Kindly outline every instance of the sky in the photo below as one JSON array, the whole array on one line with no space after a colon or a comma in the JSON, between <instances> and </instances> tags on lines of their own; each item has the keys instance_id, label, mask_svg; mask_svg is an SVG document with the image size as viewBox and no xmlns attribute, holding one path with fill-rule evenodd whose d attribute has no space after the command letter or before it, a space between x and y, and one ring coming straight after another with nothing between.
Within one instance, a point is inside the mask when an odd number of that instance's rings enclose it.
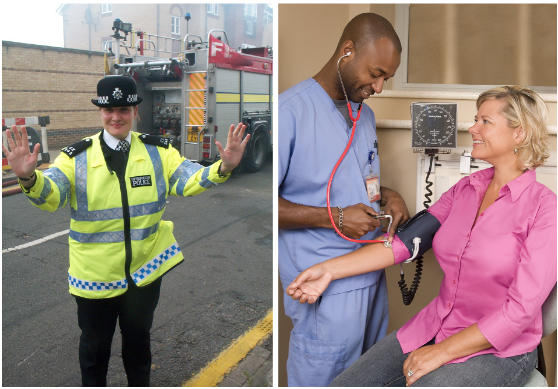
<instances>
[{"instance_id":1,"label":"sky","mask_svg":"<svg viewBox=\"0 0 558 389\"><path fill-rule=\"evenodd\" d=\"M8 1L3 1L1 7L3 18L1 25L1 36L2 40L60 47L64 47L63 36L63 27L62 16L56 12L59 6L64 3L47 0L45 1L13 0Z\"/></svg>"}]
</instances>

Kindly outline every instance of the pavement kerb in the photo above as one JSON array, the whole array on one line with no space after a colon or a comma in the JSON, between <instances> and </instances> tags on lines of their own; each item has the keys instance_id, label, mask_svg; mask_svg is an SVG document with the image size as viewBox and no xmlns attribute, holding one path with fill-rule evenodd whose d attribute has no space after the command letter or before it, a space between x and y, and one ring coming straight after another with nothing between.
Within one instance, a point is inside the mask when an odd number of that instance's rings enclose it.
<instances>
[{"instance_id":1,"label":"pavement kerb","mask_svg":"<svg viewBox=\"0 0 558 389\"><path fill-rule=\"evenodd\" d=\"M237 339L225 350L196 375L188 381L184 382L182 386L189 387L212 387L217 386L220 382L234 374L243 374L239 368L241 363L256 346L259 342L266 338L272 333L273 325L273 310L271 309L263 319L251 329ZM271 369L273 364L269 363ZM237 381L237 386L241 386ZM254 352L252 355L257 356ZM268 358L272 358L271 354Z\"/></svg>"}]
</instances>

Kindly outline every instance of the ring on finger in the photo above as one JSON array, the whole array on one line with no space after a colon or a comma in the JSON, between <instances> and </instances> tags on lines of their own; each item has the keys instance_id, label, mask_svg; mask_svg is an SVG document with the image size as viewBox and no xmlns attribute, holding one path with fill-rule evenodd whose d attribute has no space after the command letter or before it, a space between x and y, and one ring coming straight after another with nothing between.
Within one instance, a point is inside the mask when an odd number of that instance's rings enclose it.
<instances>
[{"instance_id":1,"label":"ring on finger","mask_svg":"<svg viewBox=\"0 0 558 389\"><path fill-rule=\"evenodd\" d=\"M408 372L407 374L410 378L414 373L410 370L412 369L408 369Z\"/></svg>"}]
</instances>

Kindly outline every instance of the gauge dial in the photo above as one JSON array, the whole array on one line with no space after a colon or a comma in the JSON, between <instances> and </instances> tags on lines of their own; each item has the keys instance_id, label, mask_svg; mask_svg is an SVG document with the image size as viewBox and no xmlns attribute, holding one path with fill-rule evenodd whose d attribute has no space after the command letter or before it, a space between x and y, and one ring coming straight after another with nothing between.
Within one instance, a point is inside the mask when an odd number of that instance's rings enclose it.
<instances>
[{"instance_id":1,"label":"gauge dial","mask_svg":"<svg viewBox=\"0 0 558 389\"><path fill-rule=\"evenodd\" d=\"M457 119L457 104L453 103L412 103L412 147L417 148L456 148L457 138Z\"/></svg>"}]
</instances>

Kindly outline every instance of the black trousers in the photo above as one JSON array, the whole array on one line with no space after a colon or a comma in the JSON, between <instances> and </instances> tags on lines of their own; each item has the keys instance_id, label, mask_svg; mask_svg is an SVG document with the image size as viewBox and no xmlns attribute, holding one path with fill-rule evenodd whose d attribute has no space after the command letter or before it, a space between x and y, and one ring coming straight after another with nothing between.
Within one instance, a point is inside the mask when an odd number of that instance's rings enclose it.
<instances>
[{"instance_id":1,"label":"black trousers","mask_svg":"<svg viewBox=\"0 0 558 389\"><path fill-rule=\"evenodd\" d=\"M139 288L134 285L130 285L127 291L122 295L113 298L103 299L88 299L76 296L78 319L79 326L82 332L79 346L79 357L83 386L106 386L107 382L106 378L111 351L111 344L118 317L122 338L122 358L128 380L128 386L149 386L151 365L150 334L155 309L159 299L161 283L161 277L151 284L143 288Z\"/></svg>"}]
</instances>

